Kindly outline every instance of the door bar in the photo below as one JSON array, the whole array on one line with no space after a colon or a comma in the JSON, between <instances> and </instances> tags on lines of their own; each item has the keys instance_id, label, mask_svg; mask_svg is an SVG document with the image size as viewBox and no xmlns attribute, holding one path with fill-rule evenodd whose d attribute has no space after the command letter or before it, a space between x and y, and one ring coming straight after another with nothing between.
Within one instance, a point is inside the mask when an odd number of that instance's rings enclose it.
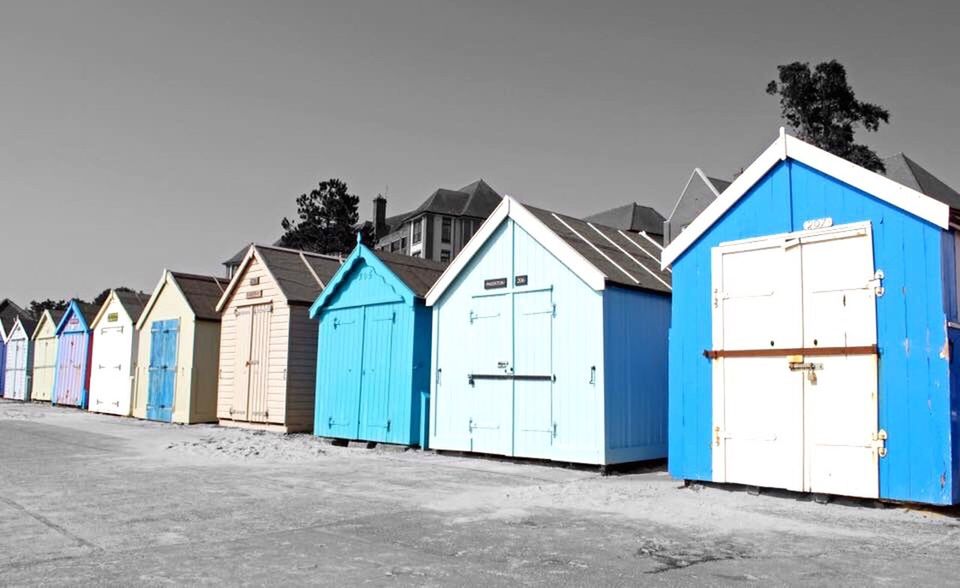
<instances>
[{"instance_id":1,"label":"door bar","mask_svg":"<svg viewBox=\"0 0 960 588\"><path fill-rule=\"evenodd\" d=\"M842 356L865 355L879 355L879 348L876 344L864 346L814 347L755 349L731 350L704 350L703 355L709 359L715 359L727 357L733 358L758 357L775 357L795 355L814 356Z\"/></svg>"},{"instance_id":2,"label":"door bar","mask_svg":"<svg viewBox=\"0 0 960 588\"><path fill-rule=\"evenodd\" d=\"M556 375L529 375L507 374L468 374L468 382L470 386L474 385L475 380L526 381L545 381L556 382Z\"/></svg>"}]
</instances>

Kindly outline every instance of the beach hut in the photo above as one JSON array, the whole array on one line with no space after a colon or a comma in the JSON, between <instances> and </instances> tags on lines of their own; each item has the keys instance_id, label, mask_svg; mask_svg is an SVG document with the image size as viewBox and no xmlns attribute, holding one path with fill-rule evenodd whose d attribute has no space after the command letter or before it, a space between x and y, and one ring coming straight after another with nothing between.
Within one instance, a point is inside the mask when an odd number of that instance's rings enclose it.
<instances>
[{"instance_id":1,"label":"beach hut","mask_svg":"<svg viewBox=\"0 0 960 588\"><path fill-rule=\"evenodd\" d=\"M217 415L221 425L261 428L287 432L310 431L313 424L317 326L308 317L308 308L340 266L340 258L272 246L250 245L216 307L221 319Z\"/></svg>"},{"instance_id":2,"label":"beach hut","mask_svg":"<svg viewBox=\"0 0 960 588\"><path fill-rule=\"evenodd\" d=\"M670 343L669 468L673 477L808 492L941 504L960 502L960 354L953 347L960 341L958 291L960 195L923 170L927 194L865 169L781 132L780 137L663 250L663 266L673 267L674 289Z\"/></svg>"},{"instance_id":3,"label":"beach hut","mask_svg":"<svg viewBox=\"0 0 960 588\"><path fill-rule=\"evenodd\" d=\"M431 311L425 306L424 297L446 265L403 255L374 251L359 243L310 309L310 317L319 320L318 355L314 433L319 436L407 445L426 446L425 401L429 392L431 331Z\"/></svg>"},{"instance_id":4,"label":"beach hut","mask_svg":"<svg viewBox=\"0 0 960 588\"><path fill-rule=\"evenodd\" d=\"M666 358L670 300L670 273L660 270L659 244L649 237L524 205L507 196L427 294L427 305L433 307L432 368L430 407L430 447L437 449L466 451L607 466L605 465L666 457Z\"/></svg>"},{"instance_id":5,"label":"beach hut","mask_svg":"<svg viewBox=\"0 0 960 588\"><path fill-rule=\"evenodd\" d=\"M31 382L30 373L32 362L32 344L31 337L36 327L36 322L24 314L16 318L12 329L7 338L6 347L4 398L25 401L30 399L30 386Z\"/></svg>"},{"instance_id":6,"label":"beach hut","mask_svg":"<svg viewBox=\"0 0 960 588\"><path fill-rule=\"evenodd\" d=\"M6 343L12 331L17 318L21 316L28 316L26 312L12 301L8 299L3 299L0 303L0 397L3 397L5 392L5 371L3 368L6 363Z\"/></svg>"},{"instance_id":7,"label":"beach hut","mask_svg":"<svg viewBox=\"0 0 960 588\"><path fill-rule=\"evenodd\" d=\"M220 335L220 316L215 307L227 284L226 279L165 270L137 322L138 348L133 414L137 418L186 424L216 421L217 376Z\"/></svg>"},{"instance_id":8,"label":"beach hut","mask_svg":"<svg viewBox=\"0 0 960 588\"><path fill-rule=\"evenodd\" d=\"M96 313L96 308L89 304L72 299L56 328L57 344L54 384L51 400L54 404L83 408L87 406L89 386L92 340L89 322Z\"/></svg>"},{"instance_id":9,"label":"beach hut","mask_svg":"<svg viewBox=\"0 0 960 588\"><path fill-rule=\"evenodd\" d=\"M44 310L39 319L32 336L33 347L31 392L29 397L34 401L50 401L54 386L58 344L56 330L65 310Z\"/></svg>"},{"instance_id":10,"label":"beach hut","mask_svg":"<svg viewBox=\"0 0 960 588\"><path fill-rule=\"evenodd\" d=\"M91 368L90 395L88 406L89 411L130 416L137 355L138 338L134 328L148 299L145 294L123 289L111 291L92 322L93 346Z\"/></svg>"}]
</instances>

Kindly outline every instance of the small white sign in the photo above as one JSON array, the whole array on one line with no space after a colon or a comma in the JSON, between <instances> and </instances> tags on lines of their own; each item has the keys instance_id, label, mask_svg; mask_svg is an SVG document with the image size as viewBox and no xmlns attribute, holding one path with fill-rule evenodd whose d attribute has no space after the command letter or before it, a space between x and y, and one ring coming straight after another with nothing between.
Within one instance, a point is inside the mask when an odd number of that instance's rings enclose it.
<instances>
[{"instance_id":1,"label":"small white sign","mask_svg":"<svg viewBox=\"0 0 960 588\"><path fill-rule=\"evenodd\" d=\"M803 230L811 230L827 228L833 226L833 220L829 217L823 218L808 220L803 223Z\"/></svg>"}]
</instances>

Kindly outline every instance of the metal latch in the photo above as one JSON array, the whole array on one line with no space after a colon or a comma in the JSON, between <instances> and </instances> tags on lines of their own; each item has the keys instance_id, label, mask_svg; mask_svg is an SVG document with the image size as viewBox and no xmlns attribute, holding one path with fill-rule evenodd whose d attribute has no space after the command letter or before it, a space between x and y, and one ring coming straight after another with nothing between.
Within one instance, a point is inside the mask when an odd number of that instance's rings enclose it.
<instances>
[{"instance_id":1,"label":"metal latch","mask_svg":"<svg viewBox=\"0 0 960 588\"><path fill-rule=\"evenodd\" d=\"M810 362L794 361L790 361L788 366L791 371L807 371L807 379L810 384L816 384L817 382L816 370L822 369L824 365Z\"/></svg>"},{"instance_id":2,"label":"metal latch","mask_svg":"<svg viewBox=\"0 0 960 588\"><path fill-rule=\"evenodd\" d=\"M881 429L872 435L872 445L876 451L878 456L882 458L887 455L887 448L885 447L885 443L888 438L888 433L883 429Z\"/></svg>"},{"instance_id":3,"label":"metal latch","mask_svg":"<svg viewBox=\"0 0 960 588\"><path fill-rule=\"evenodd\" d=\"M872 288L876 297L881 297L884 293L884 288L882 285L882 281L884 278L884 274L883 270L877 270L874 275L873 279L867 282L867 288Z\"/></svg>"}]
</instances>

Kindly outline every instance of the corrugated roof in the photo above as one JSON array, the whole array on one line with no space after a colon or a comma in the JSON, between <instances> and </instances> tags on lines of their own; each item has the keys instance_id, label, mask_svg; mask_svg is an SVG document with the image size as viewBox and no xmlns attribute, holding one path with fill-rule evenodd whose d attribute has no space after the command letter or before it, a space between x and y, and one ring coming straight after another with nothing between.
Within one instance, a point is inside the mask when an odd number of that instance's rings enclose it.
<instances>
[{"instance_id":1,"label":"corrugated roof","mask_svg":"<svg viewBox=\"0 0 960 588\"><path fill-rule=\"evenodd\" d=\"M125 290L115 291L117 298L121 305L130 317L135 325L138 321L140 316L149 300L149 295L139 292L134 292Z\"/></svg>"},{"instance_id":2,"label":"corrugated roof","mask_svg":"<svg viewBox=\"0 0 960 588\"><path fill-rule=\"evenodd\" d=\"M222 278L171 271L170 273L185 297L191 309L198 319L220 321L220 315L216 310L217 304L228 282Z\"/></svg>"},{"instance_id":3,"label":"corrugated roof","mask_svg":"<svg viewBox=\"0 0 960 588\"><path fill-rule=\"evenodd\" d=\"M339 258L330 256L271 246L254 245L260 258L277 281L280 289L289 302L312 304L343 262ZM318 277L322 284L317 282Z\"/></svg>"},{"instance_id":4,"label":"corrugated roof","mask_svg":"<svg viewBox=\"0 0 960 588\"><path fill-rule=\"evenodd\" d=\"M885 175L890 179L937 200L955 209L960 209L960 194L924 168L901 152L883 160L886 170Z\"/></svg>"},{"instance_id":5,"label":"corrugated roof","mask_svg":"<svg viewBox=\"0 0 960 588\"><path fill-rule=\"evenodd\" d=\"M623 230L635 232L645 232L655 235L662 235L665 218L657 211L651 207L634 202L585 217L584 220Z\"/></svg>"},{"instance_id":6,"label":"corrugated roof","mask_svg":"<svg viewBox=\"0 0 960 588\"><path fill-rule=\"evenodd\" d=\"M417 296L423 298L446 268L447 264L399 254L380 251L374 251L378 258L382 260Z\"/></svg>"},{"instance_id":7,"label":"corrugated roof","mask_svg":"<svg viewBox=\"0 0 960 588\"><path fill-rule=\"evenodd\" d=\"M644 233L631 233L627 231L525 205L523 206L605 275L608 282L660 292L670 293L671 276L669 271L660 269L660 247Z\"/></svg>"}]
</instances>

